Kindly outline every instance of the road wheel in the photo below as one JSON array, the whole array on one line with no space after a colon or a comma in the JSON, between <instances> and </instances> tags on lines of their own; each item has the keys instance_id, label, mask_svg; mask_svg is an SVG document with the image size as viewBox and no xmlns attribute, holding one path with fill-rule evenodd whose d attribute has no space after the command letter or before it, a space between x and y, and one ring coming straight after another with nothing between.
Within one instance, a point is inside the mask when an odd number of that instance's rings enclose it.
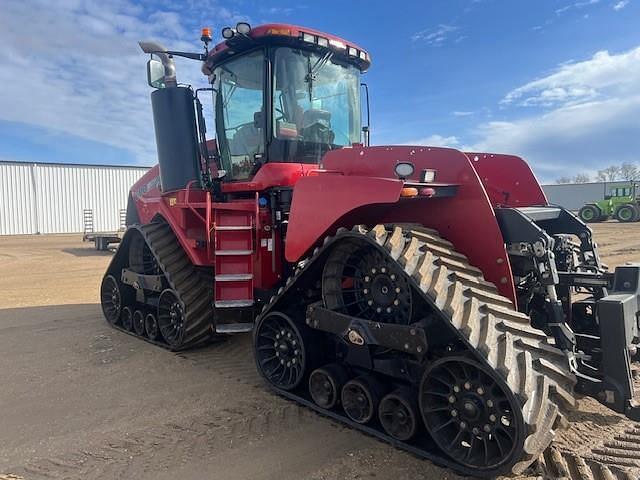
<instances>
[{"instance_id":1,"label":"road wheel","mask_svg":"<svg viewBox=\"0 0 640 480\"><path fill-rule=\"evenodd\" d=\"M307 365L307 354L303 337L297 325L286 315L280 312L273 312L260 320L254 334L254 354L259 372L269 383L278 388L285 390L292 390L300 384L304 377Z\"/></svg>"},{"instance_id":2,"label":"road wheel","mask_svg":"<svg viewBox=\"0 0 640 480\"><path fill-rule=\"evenodd\" d=\"M591 204L587 204L580 209L578 215L580 219L586 223L592 223L601 221L603 214L601 210L597 205Z\"/></svg>"},{"instance_id":3,"label":"road wheel","mask_svg":"<svg viewBox=\"0 0 640 480\"><path fill-rule=\"evenodd\" d=\"M621 222L627 223L629 222L633 222L637 221L640 216L640 212L638 209L638 207L632 204L625 204L618 208L615 214L616 219Z\"/></svg>"}]
</instances>

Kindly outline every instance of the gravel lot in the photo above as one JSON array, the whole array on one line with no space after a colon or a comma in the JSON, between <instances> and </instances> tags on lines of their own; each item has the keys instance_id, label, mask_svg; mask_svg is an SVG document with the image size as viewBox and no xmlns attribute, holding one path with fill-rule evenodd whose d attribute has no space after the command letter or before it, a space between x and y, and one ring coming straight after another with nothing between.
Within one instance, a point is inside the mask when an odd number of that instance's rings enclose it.
<instances>
[{"instance_id":1,"label":"gravel lot","mask_svg":"<svg viewBox=\"0 0 640 480\"><path fill-rule=\"evenodd\" d=\"M363 479L459 479L456 475L318 416L268 392L256 374L250 350L250 335L236 336L223 343L183 354L173 354L111 329L103 319L98 302L98 285L112 253L95 251L76 236L0 237L0 474L13 474L29 479L52 478L79 479L117 478L156 479ZM574 415L574 427L558 439L558 446L588 455L619 432L634 425L587 399L580 401L581 412ZM629 260L640 260L640 224L607 223L594 225L603 258L611 267Z\"/></svg>"}]
</instances>

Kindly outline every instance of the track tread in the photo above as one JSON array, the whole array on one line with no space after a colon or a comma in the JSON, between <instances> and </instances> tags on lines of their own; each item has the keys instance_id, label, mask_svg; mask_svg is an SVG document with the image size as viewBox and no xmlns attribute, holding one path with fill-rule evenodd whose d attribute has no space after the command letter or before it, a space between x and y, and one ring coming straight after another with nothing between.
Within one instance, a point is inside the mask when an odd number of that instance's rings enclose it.
<instances>
[{"instance_id":1,"label":"track tread","mask_svg":"<svg viewBox=\"0 0 640 480\"><path fill-rule=\"evenodd\" d=\"M513 466L512 473L522 473L544 452L554 438L554 429L561 424L566 410L576 405L572 391L576 381L569 371L565 355L550 345L544 333L530 326L530 319L514 309L512 302L499 294L495 285L485 280L480 270L469 264L467 257L455 250L453 245L433 230L414 225L377 225L370 229L358 224L346 233L341 232L324 240L322 248L316 249L294 274L294 281L288 283L284 291L273 297L261 315L268 312L319 256L343 234L351 238L361 236L375 242L382 251L387 251L413 281L430 303L440 309L467 344L487 366L497 372L521 402L526 431L523 457Z\"/></svg>"},{"instance_id":2,"label":"track tread","mask_svg":"<svg viewBox=\"0 0 640 480\"><path fill-rule=\"evenodd\" d=\"M142 235L163 273L167 283L177 294L183 304L185 313L185 321L184 338L180 345L170 346L164 342L152 341L145 337L138 337L174 351L185 350L208 342L215 338L213 326L212 282L207 282L207 277L192 264L171 228L167 223L151 223L130 227L131 233L126 232L130 235ZM125 254L119 248L105 275L115 274L119 277L119 268L123 264L118 262L119 254Z\"/></svg>"}]
</instances>

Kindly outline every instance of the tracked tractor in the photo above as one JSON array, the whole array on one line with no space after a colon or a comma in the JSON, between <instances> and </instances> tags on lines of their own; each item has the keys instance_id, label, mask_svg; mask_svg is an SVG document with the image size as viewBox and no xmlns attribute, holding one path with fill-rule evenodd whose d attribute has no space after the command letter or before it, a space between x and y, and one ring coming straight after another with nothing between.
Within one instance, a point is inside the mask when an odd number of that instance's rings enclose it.
<instances>
[{"instance_id":1,"label":"tracked tractor","mask_svg":"<svg viewBox=\"0 0 640 480\"><path fill-rule=\"evenodd\" d=\"M222 30L223 41L209 49L210 31L203 31L204 53L168 51L157 43L140 44L151 57L147 67L159 163L131 188L127 213L128 229L102 281L101 296L105 318L116 328L173 351L192 348L234 333L253 331L253 352L258 372L275 392L401 448L467 475L486 477L523 471L547 448L575 402L574 391L592 396L610 408L637 420L639 411L634 401L630 359L638 339L640 265L624 265L609 274L601 264L591 230L572 213L549 204L527 163L515 156L420 146L369 146L369 124L361 125L367 96L360 83L372 60L367 52L352 42L308 28L276 23L255 27L244 23ZM199 61L210 86L196 90L177 81L174 59L177 55ZM211 138L207 134L201 96L213 98Z\"/></svg>"}]
</instances>

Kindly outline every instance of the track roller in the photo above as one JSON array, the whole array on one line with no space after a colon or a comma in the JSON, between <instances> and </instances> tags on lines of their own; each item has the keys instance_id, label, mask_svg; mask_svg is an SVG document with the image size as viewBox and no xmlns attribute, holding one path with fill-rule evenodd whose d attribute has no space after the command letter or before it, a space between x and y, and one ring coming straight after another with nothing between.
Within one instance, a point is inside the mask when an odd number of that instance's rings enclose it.
<instances>
[{"instance_id":1,"label":"track roller","mask_svg":"<svg viewBox=\"0 0 640 480\"><path fill-rule=\"evenodd\" d=\"M292 320L286 315L280 312L273 312L262 318L256 329L254 337L254 348L257 366L260 373L268 382L277 387L286 390L291 390L297 387L303 379L307 363L307 354L301 332Z\"/></svg>"},{"instance_id":2,"label":"track roller","mask_svg":"<svg viewBox=\"0 0 640 480\"><path fill-rule=\"evenodd\" d=\"M101 286L101 303L104 316L110 324L115 325L119 323L122 311L122 304L123 298L117 281L113 275L107 275L103 280Z\"/></svg>"},{"instance_id":3,"label":"track roller","mask_svg":"<svg viewBox=\"0 0 640 480\"><path fill-rule=\"evenodd\" d=\"M342 389L341 399L344 410L350 419L357 423L364 424L372 420L376 414L382 393L381 387L377 381L370 376L361 376L347 382Z\"/></svg>"},{"instance_id":4,"label":"track roller","mask_svg":"<svg viewBox=\"0 0 640 480\"><path fill-rule=\"evenodd\" d=\"M156 316L152 313L148 313L145 317L144 322L144 327L146 335L149 339L156 341L160 338L160 333Z\"/></svg>"},{"instance_id":5,"label":"track roller","mask_svg":"<svg viewBox=\"0 0 640 480\"><path fill-rule=\"evenodd\" d=\"M418 427L418 420L419 416L417 404L415 400L416 396L414 391L407 389L399 389L386 395L380 402L378 410L379 418L381 424L386 432L395 439L402 441L408 441L416 434Z\"/></svg>"},{"instance_id":6,"label":"track roller","mask_svg":"<svg viewBox=\"0 0 640 480\"><path fill-rule=\"evenodd\" d=\"M503 388L501 380L492 372L473 360L461 356L443 357L434 362L424 373L420 387L419 401L423 420L432 438L445 453L466 467L481 470L493 470L519 457L523 446L525 429L520 406L510 390Z\"/></svg>"},{"instance_id":7,"label":"track roller","mask_svg":"<svg viewBox=\"0 0 640 480\"><path fill-rule=\"evenodd\" d=\"M309 392L314 402L319 406L326 409L331 409L339 403L341 391L344 385L348 379L348 375L344 368L336 364L330 364L317 369L312 372L309 378Z\"/></svg>"},{"instance_id":8,"label":"track roller","mask_svg":"<svg viewBox=\"0 0 640 480\"><path fill-rule=\"evenodd\" d=\"M122 308L121 319L122 326L124 329L128 331L132 331L133 327L133 312L131 308L127 306L126 306Z\"/></svg>"},{"instance_id":9,"label":"track roller","mask_svg":"<svg viewBox=\"0 0 640 480\"><path fill-rule=\"evenodd\" d=\"M160 294L158 305L158 323L160 331L169 346L177 346L181 344L184 333L185 318L184 309L177 294L172 289L166 289Z\"/></svg>"},{"instance_id":10,"label":"track roller","mask_svg":"<svg viewBox=\"0 0 640 480\"><path fill-rule=\"evenodd\" d=\"M144 336L145 332L145 322L144 313L140 310L136 309L133 314L133 329L136 334L140 336Z\"/></svg>"}]
</instances>

